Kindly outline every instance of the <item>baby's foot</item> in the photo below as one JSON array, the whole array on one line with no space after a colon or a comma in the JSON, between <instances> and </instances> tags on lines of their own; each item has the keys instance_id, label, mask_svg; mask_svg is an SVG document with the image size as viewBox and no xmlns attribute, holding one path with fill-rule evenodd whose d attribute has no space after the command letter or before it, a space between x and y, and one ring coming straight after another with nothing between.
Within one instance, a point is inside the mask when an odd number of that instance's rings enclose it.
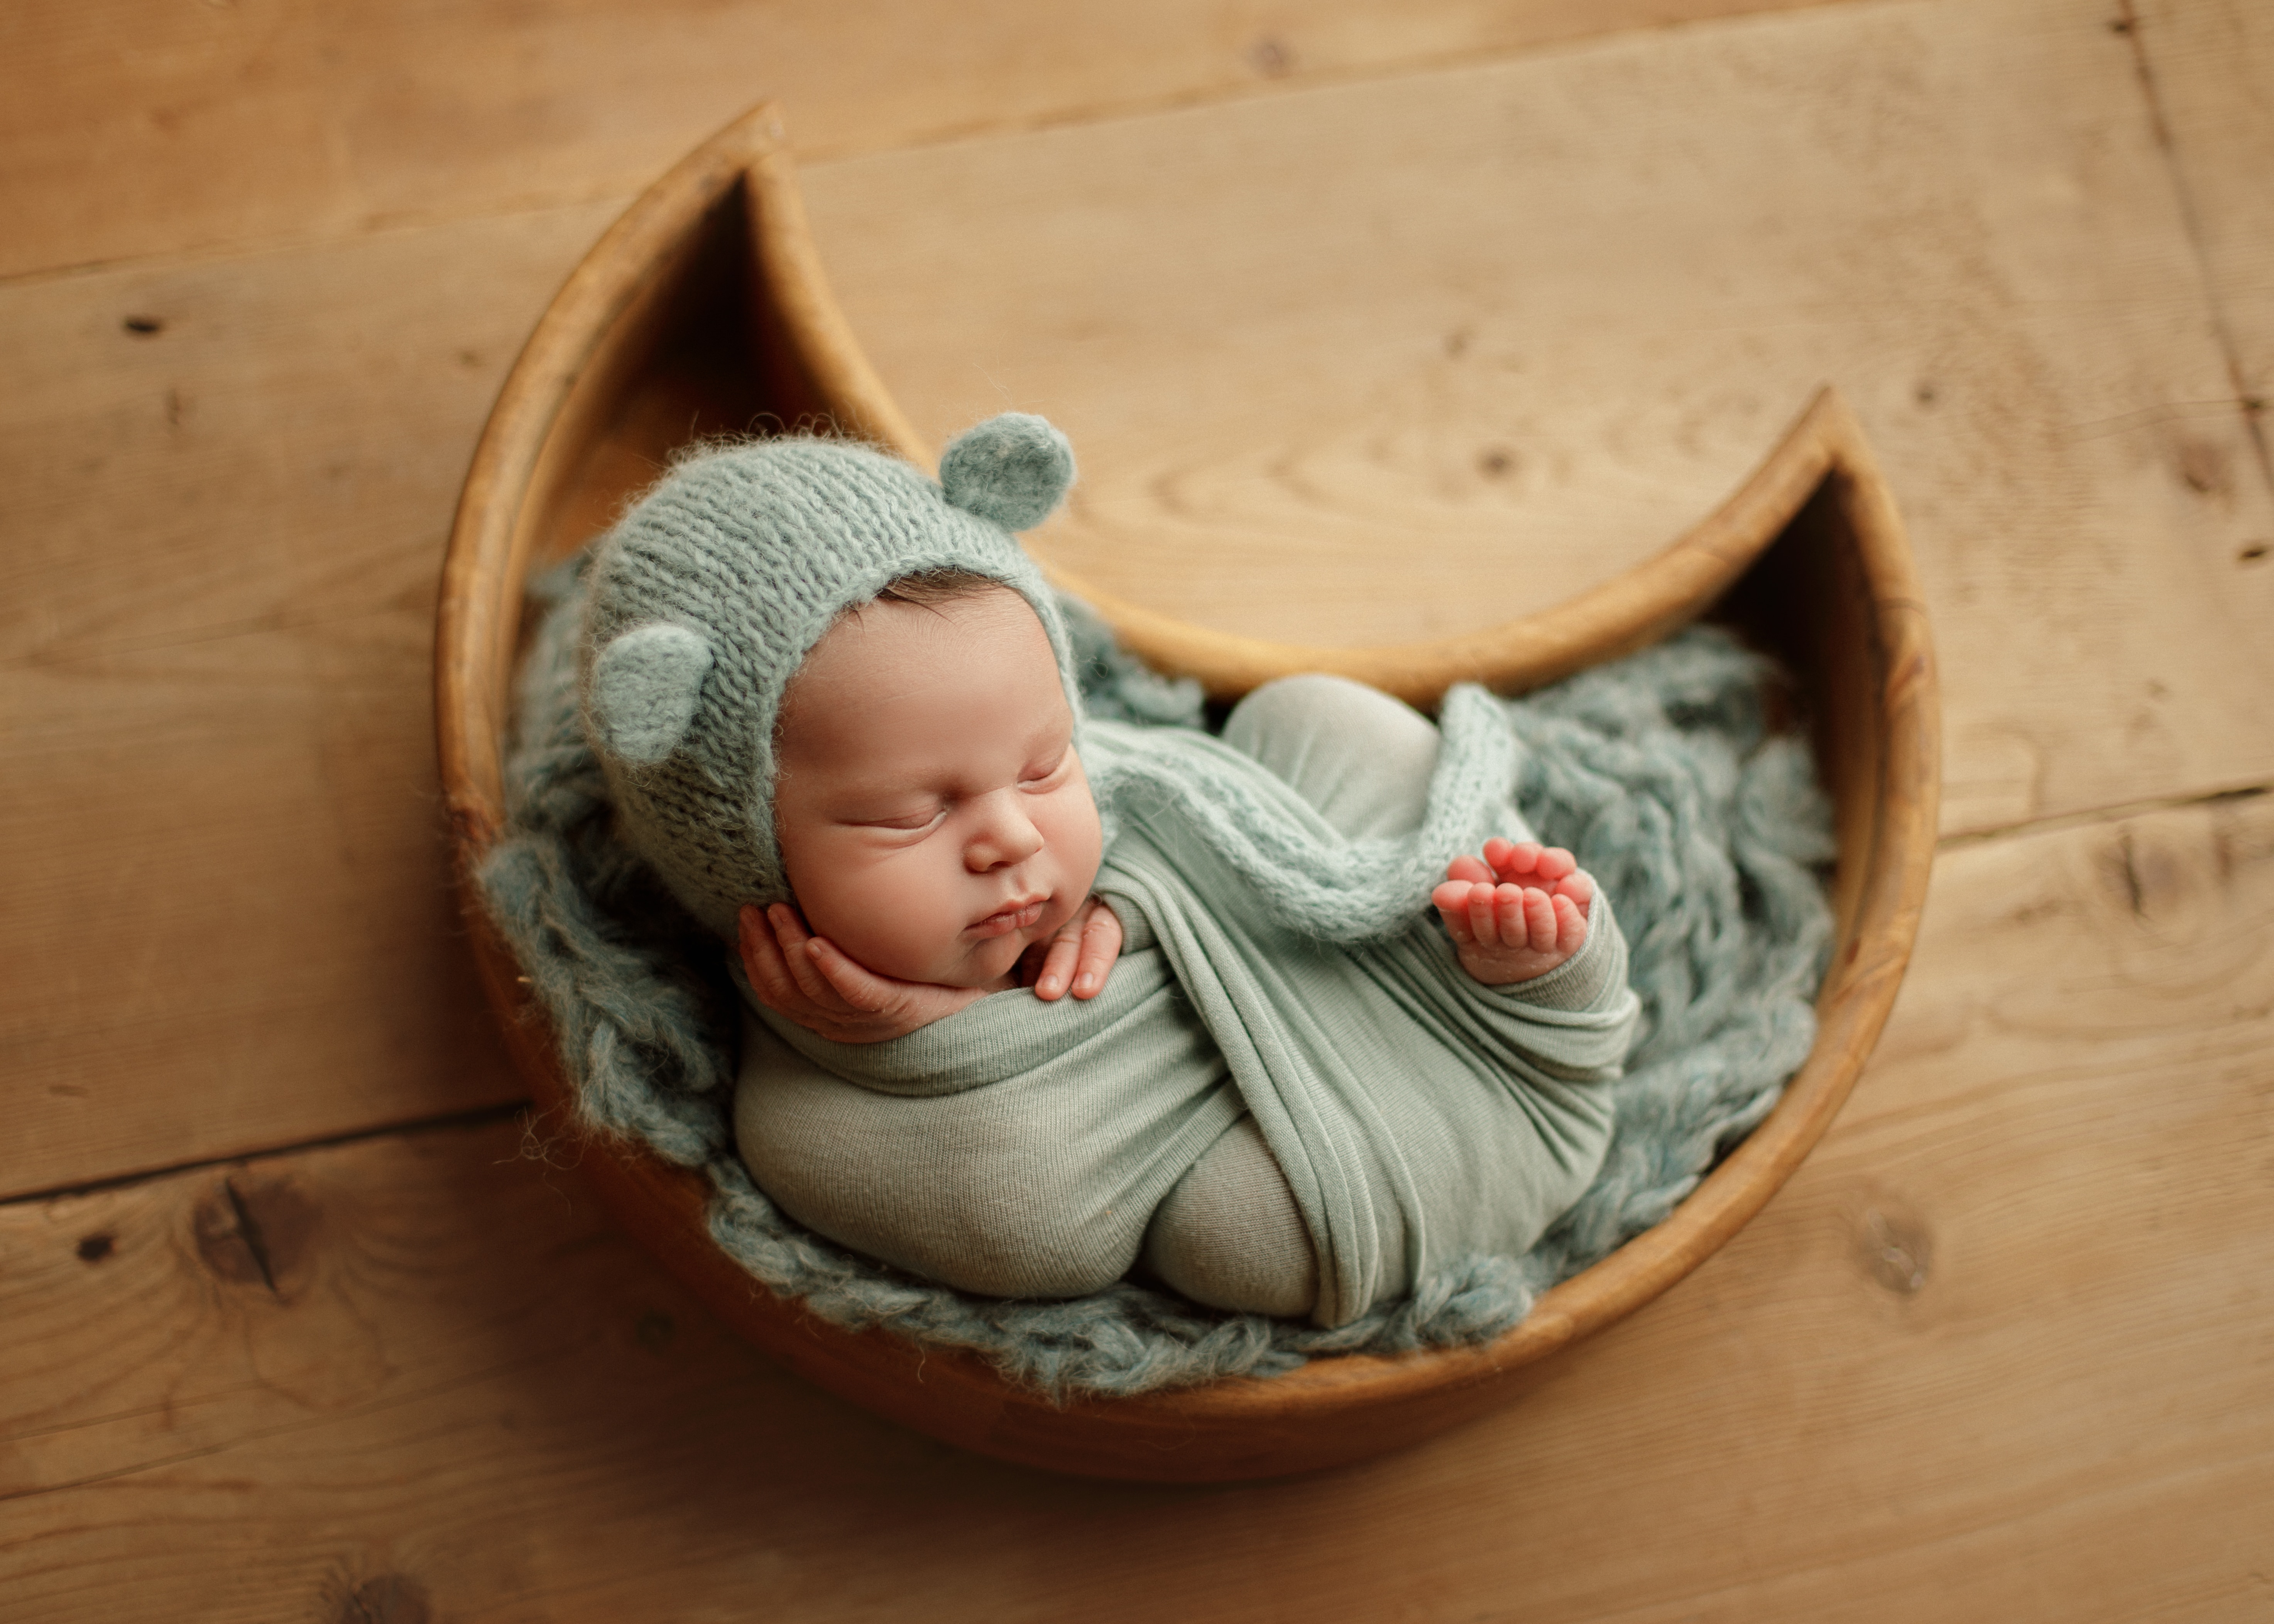
<instances>
[{"instance_id":1,"label":"baby's foot","mask_svg":"<svg viewBox=\"0 0 2274 1624\"><path fill-rule=\"evenodd\" d=\"M1584 946L1594 884L1567 850L1495 839L1486 843L1483 861L1465 853L1448 865L1447 880L1431 893L1465 971L1483 985L1503 986L1533 979L1564 963Z\"/></svg>"}]
</instances>

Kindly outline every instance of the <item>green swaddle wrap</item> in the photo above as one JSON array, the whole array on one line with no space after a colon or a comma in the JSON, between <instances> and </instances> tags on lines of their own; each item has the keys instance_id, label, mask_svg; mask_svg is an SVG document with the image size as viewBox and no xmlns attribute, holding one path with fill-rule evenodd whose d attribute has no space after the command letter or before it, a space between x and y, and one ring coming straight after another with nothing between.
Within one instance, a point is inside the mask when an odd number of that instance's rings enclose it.
<instances>
[{"instance_id":1,"label":"green swaddle wrap","mask_svg":"<svg viewBox=\"0 0 2274 1624\"><path fill-rule=\"evenodd\" d=\"M1318 1265L1314 1320L1345 1325L1462 1257L1525 1252L1590 1184L1608 1145L1614 1112L1604 1083L1616 1076L1637 1020L1616 925L1599 894L1584 955L1532 988L1486 989L1466 976L1420 891L1383 935L1342 944L1292 926L1259 846L1299 874L1366 876L1444 862L1427 843L1523 828L1511 811L1475 804L1476 774L1449 748L1420 828L1396 840L1352 841L1291 787L1241 751L1197 732L1091 722L1083 755L1120 825L1096 886L1126 923L1127 948L1097 999L1045 1004L1022 989L996 994L910 1035L877 1045L836 1044L761 1008L749 1025L736 1112L739 1144L762 1189L813 1229L918 1274L975 1291L1014 1297L1083 1297L1129 1271L1163 1198L1245 1112L1252 1114L1292 1192ZM1263 841L1228 846L1216 803L1229 798Z\"/></svg>"}]
</instances>

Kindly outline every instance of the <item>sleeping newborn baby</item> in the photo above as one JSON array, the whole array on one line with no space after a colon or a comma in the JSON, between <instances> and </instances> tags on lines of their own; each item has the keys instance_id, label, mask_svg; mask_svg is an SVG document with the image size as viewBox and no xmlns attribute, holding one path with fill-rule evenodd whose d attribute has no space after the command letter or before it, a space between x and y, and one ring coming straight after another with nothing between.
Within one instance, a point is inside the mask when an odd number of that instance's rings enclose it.
<instances>
[{"instance_id":1,"label":"sleeping newborn baby","mask_svg":"<svg viewBox=\"0 0 2274 1624\"><path fill-rule=\"evenodd\" d=\"M971 1290L1017 1297L1083 1296L1139 1267L1202 1304L1344 1324L1469 1253L1525 1251L1593 1179L1610 1132L1603 1081L1616 1075L1637 1013L1610 906L1567 853L1538 845L1506 799L1514 755L1495 702L1473 689L1448 696L1446 733L1397 701L1339 678L1303 676L1266 685L1233 710L1222 736L1082 718L1058 604L1008 532L1044 517L1073 476L1065 440L1035 417L998 417L950 447L937 487L905 464L838 442L775 440L684 462L603 544L587 576L584 705L628 838L698 916L734 942L750 1010L735 1111L738 1145L761 1189L810 1229L914 1273Z\"/></svg>"}]
</instances>

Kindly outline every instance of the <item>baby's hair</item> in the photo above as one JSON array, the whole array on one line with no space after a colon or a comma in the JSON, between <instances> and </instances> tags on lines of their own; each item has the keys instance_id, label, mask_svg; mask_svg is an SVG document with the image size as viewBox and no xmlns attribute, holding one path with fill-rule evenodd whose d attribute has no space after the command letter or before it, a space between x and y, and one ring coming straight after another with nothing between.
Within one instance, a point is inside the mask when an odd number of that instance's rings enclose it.
<instances>
[{"instance_id":1,"label":"baby's hair","mask_svg":"<svg viewBox=\"0 0 2274 1624\"><path fill-rule=\"evenodd\" d=\"M937 612L941 605L996 591L1015 592L1015 589L998 578L956 566L943 566L903 575L887 583L872 598L847 605L839 617L858 619L866 608L876 603L901 604ZM778 747L784 722L795 699L794 673L775 718L773 736Z\"/></svg>"},{"instance_id":2,"label":"baby's hair","mask_svg":"<svg viewBox=\"0 0 2274 1624\"><path fill-rule=\"evenodd\" d=\"M905 604L914 606L931 607L990 591L1009 590L1004 583L991 576L954 566L945 566L905 575L890 582L876 594L874 601Z\"/></svg>"}]
</instances>

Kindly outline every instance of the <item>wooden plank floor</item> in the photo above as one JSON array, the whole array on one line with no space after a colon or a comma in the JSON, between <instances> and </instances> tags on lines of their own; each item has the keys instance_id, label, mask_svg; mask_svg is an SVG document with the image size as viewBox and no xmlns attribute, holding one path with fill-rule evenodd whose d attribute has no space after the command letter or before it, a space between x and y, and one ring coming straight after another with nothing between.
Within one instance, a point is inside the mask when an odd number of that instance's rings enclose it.
<instances>
[{"instance_id":1,"label":"wooden plank floor","mask_svg":"<svg viewBox=\"0 0 2274 1624\"><path fill-rule=\"evenodd\" d=\"M2263 1620L2274 1607L2274 13L2250 0L1330 4L836 8L805 0L464 8L26 0L0 20L0 1618L441 1620ZM435 578L456 485L504 368L557 281L644 178L760 94L787 105L829 268L882 373L931 435L1008 404L1049 412L1075 436L1086 483L1040 546L1126 595L1217 626L1358 641L1458 628L1564 596L1658 545L1716 500L1820 380L1854 402L1910 522L1945 666L1949 801L1924 936L1881 1052L1835 1131L1773 1207L1688 1283L1571 1359L1521 1406L1402 1457L1307 1481L1199 1491L1070 1484L957 1455L815 1394L727 1335L606 1222L564 1154L525 1134L445 895L426 688Z\"/></svg>"}]
</instances>

